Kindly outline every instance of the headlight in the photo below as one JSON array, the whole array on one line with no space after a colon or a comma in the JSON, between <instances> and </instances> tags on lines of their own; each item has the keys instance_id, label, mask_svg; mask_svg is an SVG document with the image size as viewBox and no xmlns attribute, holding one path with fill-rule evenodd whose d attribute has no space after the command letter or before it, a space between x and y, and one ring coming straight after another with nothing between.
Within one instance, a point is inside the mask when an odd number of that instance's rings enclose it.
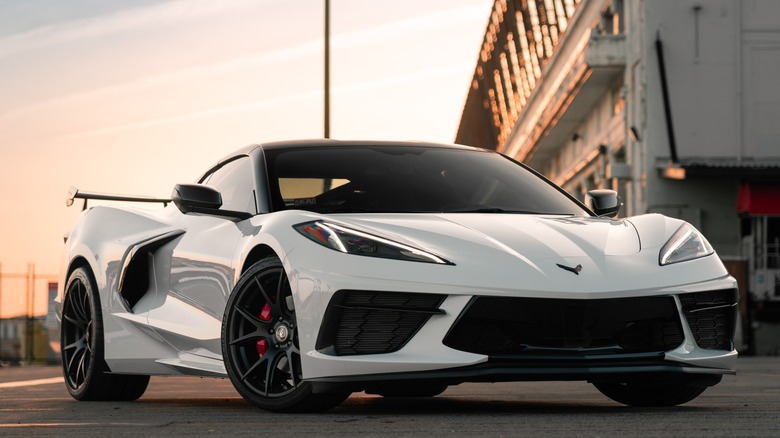
<instances>
[{"instance_id":1,"label":"headlight","mask_svg":"<svg viewBox=\"0 0 780 438\"><path fill-rule=\"evenodd\" d=\"M664 265L700 258L715 253L712 247L702 234L689 224L685 223L676 231L660 251L659 258L660 265Z\"/></svg>"},{"instance_id":2,"label":"headlight","mask_svg":"<svg viewBox=\"0 0 780 438\"><path fill-rule=\"evenodd\" d=\"M305 237L328 248L344 253L366 256L401 260L452 265L452 263L426 251L386 239L381 237L328 222L316 221L295 225L294 228Z\"/></svg>"}]
</instances>

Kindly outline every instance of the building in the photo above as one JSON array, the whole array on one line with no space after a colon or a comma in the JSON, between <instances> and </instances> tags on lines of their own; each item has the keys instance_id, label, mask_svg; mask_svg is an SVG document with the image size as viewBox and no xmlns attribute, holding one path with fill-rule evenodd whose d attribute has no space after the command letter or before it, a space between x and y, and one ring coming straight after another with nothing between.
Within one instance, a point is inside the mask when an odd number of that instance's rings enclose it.
<instances>
[{"instance_id":1,"label":"building","mask_svg":"<svg viewBox=\"0 0 780 438\"><path fill-rule=\"evenodd\" d=\"M34 364L39 365L56 363L59 359L49 342L49 333L42 318L29 318L21 316L19 317L7 318L0 320L0 366L7 365Z\"/></svg>"},{"instance_id":2,"label":"building","mask_svg":"<svg viewBox=\"0 0 780 438\"><path fill-rule=\"evenodd\" d=\"M0 366L9 365L33 364L37 365L46 364L56 364L60 362L60 337L59 324L55 313L54 300L57 294L57 282L48 282L48 311L46 315L30 316L19 316L8 318L0 318Z\"/></svg>"},{"instance_id":3,"label":"building","mask_svg":"<svg viewBox=\"0 0 780 438\"><path fill-rule=\"evenodd\" d=\"M740 284L744 344L758 354L780 354L780 84L777 79L780 68L780 2L769 0L495 0L455 142L494 149L530 165L584 201L588 190L607 187L617 190L624 203L622 216L656 212L685 219L703 231Z\"/></svg>"},{"instance_id":4,"label":"building","mask_svg":"<svg viewBox=\"0 0 780 438\"><path fill-rule=\"evenodd\" d=\"M9 318L7 319L0 319L0 366L7 364L21 364L23 356L22 352L23 336L26 327L25 319L19 318Z\"/></svg>"}]
</instances>

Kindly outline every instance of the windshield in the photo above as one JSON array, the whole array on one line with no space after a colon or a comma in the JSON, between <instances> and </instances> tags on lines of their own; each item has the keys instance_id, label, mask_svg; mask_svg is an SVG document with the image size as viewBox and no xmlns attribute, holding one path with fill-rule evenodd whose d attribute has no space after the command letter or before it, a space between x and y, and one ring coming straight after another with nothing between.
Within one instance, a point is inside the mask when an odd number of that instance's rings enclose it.
<instances>
[{"instance_id":1,"label":"windshield","mask_svg":"<svg viewBox=\"0 0 780 438\"><path fill-rule=\"evenodd\" d=\"M300 209L322 213L398 213L421 212L432 213L465 212L588 215L584 209L556 187L520 165L496 153L480 150L419 146L325 146L290 149L272 149L265 152L273 210Z\"/></svg>"}]
</instances>

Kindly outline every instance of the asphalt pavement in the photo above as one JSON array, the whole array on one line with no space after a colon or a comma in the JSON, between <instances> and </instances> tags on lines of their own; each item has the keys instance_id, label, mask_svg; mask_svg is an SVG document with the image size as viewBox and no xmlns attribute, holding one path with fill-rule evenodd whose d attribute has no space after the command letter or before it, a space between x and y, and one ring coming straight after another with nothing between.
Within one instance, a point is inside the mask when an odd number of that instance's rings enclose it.
<instances>
[{"instance_id":1,"label":"asphalt pavement","mask_svg":"<svg viewBox=\"0 0 780 438\"><path fill-rule=\"evenodd\" d=\"M389 399L357 393L335 409L320 414L275 414L262 411L244 402L233 389L229 380L187 377L153 377L146 394L136 402L78 402L68 396L58 367L0 367L0 436L56 436L80 434L84 436L265 436L269 434L288 436L378 435L413 436L467 435L476 436L542 436L699 437L780 436L780 357L746 357L738 359L737 376L726 376L721 383L686 405L672 408L630 408L611 401L586 382L532 382L458 385L435 398Z\"/></svg>"}]
</instances>

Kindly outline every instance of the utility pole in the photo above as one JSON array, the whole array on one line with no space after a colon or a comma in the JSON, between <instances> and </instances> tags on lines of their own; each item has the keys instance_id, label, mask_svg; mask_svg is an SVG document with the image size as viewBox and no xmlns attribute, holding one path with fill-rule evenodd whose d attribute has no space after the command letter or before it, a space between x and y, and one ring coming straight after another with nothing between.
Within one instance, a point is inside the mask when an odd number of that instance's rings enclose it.
<instances>
[{"instance_id":1,"label":"utility pole","mask_svg":"<svg viewBox=\"0 0 780 438\"><path fill-rule=\"evenodd\" d=\"M27 309L26 330L27 334L26 339L26 348L27 352L26 357L27 364L32 364L34 360L34 338L33 340L34 332L33 318L34 312L34 302L35 280L35 265L32 263L28 263L27 284Z\"/></svg>"},{"instance_id":2,"label":"utility pole","mask_svg":"<svg viewBox=\"0 0 780 438\"><path fill-rule=\"evenodd\" d=\"M330 137L330 55L330 0L325 0L324 21L324 27L325 31L324 40L324 138L329 139Z\"/></svg>"},{"instance_id":3,"label":"utility pole","mask_svg":"<svg viewBox=\"0 0 780 438\"><path fill-rule=\"evenodd\" d=\"M3 355L2 352L3 334L4 336L3 327L2 303L2 264L0 264L0 367L2 367L2 359Z\"/></svg>"}]
</instances>

